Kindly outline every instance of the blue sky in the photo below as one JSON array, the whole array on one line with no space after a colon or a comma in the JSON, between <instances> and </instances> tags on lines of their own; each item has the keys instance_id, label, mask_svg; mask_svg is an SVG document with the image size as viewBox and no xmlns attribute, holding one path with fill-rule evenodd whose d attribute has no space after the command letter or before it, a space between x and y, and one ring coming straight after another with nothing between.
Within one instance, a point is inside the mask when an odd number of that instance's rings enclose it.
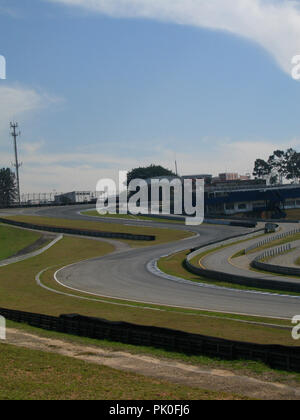
<instances>
[{"instance_id":1,"label":"blue sky","mask_svg":"<svg viewBox=\"0 0 300 420\"><path fill-rule=\"evenodd\" d=\"M276 148L298 147L300 136L300 83L292 79L290 72L290 61L293 55L300 54L298 31L300 26L300 14L296 3L282 0L280 8L277 0L223 0L222 6L218 0L124 0L0 0L0 52L7 60L7 80L0 80L0 166L10 166L13 159L12 145L8 136L10 119L18 120L21 126L20 152L23 163L21 170L21 187L23 192L65 191L76 189L94 189L98 179L102 177L115 177L117 171L151 163L161 164L173 169L176 156L180 173L216 173L228 170L243 173L251 171L256 157L266 157Z\"/></svg>"}]
</instances>

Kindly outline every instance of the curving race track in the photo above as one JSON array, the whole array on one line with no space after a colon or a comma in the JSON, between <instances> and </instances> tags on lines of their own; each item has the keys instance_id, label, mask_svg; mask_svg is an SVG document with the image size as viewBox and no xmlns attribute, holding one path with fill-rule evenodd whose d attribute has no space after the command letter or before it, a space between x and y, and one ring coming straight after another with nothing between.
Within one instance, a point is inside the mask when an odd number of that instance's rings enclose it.
<instances>
[{"instance_id":1,"label":"curving race track","mask_svg":"<svg viewBox=\"0 0 300 420\"><path fill-rule=\"evenodd\" d=\"M200 235L183 241L167 244L135 249L124 249L104 257L78 263L60 270L57 274L57 280L67 287L102 296L156 304L227 312L289 319L295 315L300 314L300 297L282 296L265 293L244 291L207 286L190 283L182 283L158 276L147 269L147 264L151 261L164 255L235 235L249 231L249 229L218 225L203 225L195 227L187 227L181 224L153 222L154 221L114 220L105 218L100 220L110 223L177 229L183 229L192 231ZM43 216L70 219L82 219L91 220L90 216L80 216L79 211L89 208L83 205L58 208L26 209L13 213L33 214Z\"/></svg>"}]
</instances>

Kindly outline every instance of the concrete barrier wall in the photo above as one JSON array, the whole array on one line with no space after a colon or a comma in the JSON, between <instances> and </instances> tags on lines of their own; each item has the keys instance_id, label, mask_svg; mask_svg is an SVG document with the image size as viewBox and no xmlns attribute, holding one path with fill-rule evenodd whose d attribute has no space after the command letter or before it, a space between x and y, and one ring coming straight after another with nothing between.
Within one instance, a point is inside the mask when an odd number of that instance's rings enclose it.
<instances>
[{"instance_id":1,"label":"concrete barrier wall","mask_svg":"<svg viewBox=\"0 0 300 420\"><path fill-rule=\"evenodd\" d=\"M204 269L191 264L186 258L185 263L186 268L191 272L212 281L214 280L255 288L266 289L271 290L286 291L300 293L300 282L298 285L296 282L288 281L272 280L268 280L261 278L254 278L250 277L219 272L217 271Z\"/></svg>"}]
</instances>

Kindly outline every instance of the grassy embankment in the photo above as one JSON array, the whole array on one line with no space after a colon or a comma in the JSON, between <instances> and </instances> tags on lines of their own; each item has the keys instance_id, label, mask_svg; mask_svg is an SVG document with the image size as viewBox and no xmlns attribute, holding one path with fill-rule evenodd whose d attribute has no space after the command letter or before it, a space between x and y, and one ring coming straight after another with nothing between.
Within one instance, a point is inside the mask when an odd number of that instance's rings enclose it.
<instances>
[{"instance_id":1,"label":"grassy embankment","mask_svg":"<svg viewBox=\"0 0 300 420\"><path fill-rule=\"evenodd\" d=\"M123 240L134 247L147 246L155 245L179 240L194 236L191 232L166 228L153 228L144 226L138 227L112 223L107 223L99 221L72 220L41 217L33 216L20 216L10 216L5 218L28 223L33 223L37 225L51 226L82 229L93 230L108 232L130 233L135 234L156 235L156 241L145 241Z\"/></svg>"},{"instance_id":2,"label":"grassy embankment","mask_svg":"<svg viewBox=\"0 0 300 420\"><path fill-rule=\"evenodd\" d=\"M8 258L16 254L23 249L37 241L42 235L40 233L19 229L14 228L0 224L0 261L4 259Z\"/></svg>"},{"instance_id":3,"label":"grassy embankment","mask_svg":"<svg viewBox=\"0 0 300 420\"><path fill-rule=\"evenodd\" d=\"M0 344L0 363L3 368L0 371L0 400L41 400L62 400L132 400L146 399L163 400L185 400L246 399L229 393L207 391L183 385L172 384L162 380L149 378L137 374L118 371L109 367L98 365L56 354L23 348L5 344Z\"/></svg>"}]
</instances>

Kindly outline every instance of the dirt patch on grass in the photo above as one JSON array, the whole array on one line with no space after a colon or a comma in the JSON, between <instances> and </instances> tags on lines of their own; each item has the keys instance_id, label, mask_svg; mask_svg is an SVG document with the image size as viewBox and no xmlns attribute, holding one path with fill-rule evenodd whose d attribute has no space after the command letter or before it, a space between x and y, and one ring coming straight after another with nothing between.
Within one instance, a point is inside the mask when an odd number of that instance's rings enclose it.
<instances>
[{"instance_id":1,"label":"dirt patch on grass","mask_svg":"<svg viewBox=\"0 0 300 420\"><path fill-rule=\"evenodd\" d=\"M173 360L165 360L145 355L132 354L127 352L104 349L94 346L89 346L76 343L72 343L62 340L54 338L43 337L15 329L8 328L6 343L31 349L54 353L85 361L90 363L107 366L121 371L137 373L145 376L164 380L171 383L184 385L196 388L200 388L213 391L235 394L255 399L287 399L296 400L300 399L300 387L284 385L279 383L269 382L237 374L228 370L201 367Z\"/></svg>"},{"instance_id":2,"label":"dirt patch on grass","mask_svg":"<svg viewBox=\"0 0 300 420\"><path fill-rule=\"evenodd\" d=\"M45 246L53 240L55 239L56 235L50 235L47 234L43 235L37 240L33 243L27 246L12 256L12 258L25 255L35 251L41 248L45 245Z\"/></svg>"}]
</instances>

